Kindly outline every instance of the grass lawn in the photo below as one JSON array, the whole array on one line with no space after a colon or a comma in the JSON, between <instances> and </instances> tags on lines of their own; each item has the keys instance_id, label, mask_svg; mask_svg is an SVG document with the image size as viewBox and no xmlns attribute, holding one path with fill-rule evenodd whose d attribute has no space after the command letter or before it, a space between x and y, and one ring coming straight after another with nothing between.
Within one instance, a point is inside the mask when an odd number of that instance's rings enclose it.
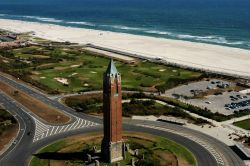
<instances>
[{"instance_id":1,"label":"grass lawn","mask_svg":"<svg viewBox=\"0 0 250 166\"><path fill-rule=\"evenodd\" d=\"M247 120L240 121L233 123L235 126L248 130L250 130L250 119L245 119Z\"/></svg>"},{"instance_id":2,"label":"grass lawn","mask_svg":"<svg viewBox=\"0 0 250 166\"><path fill-rule=\"evenodd\" d=\"M108 59L101 57L94 57L90 55L85 54L80 57L77 61L64 61L57 64L51 65L51 69L39 70L39 79L37 76L37 80L41 83L53 89L57 89L64 92L71 91L75 91L93 89L102 89L102 78L108 64ZM160 65L156 65L151 63L145 62L141 62L136 65L131 65L116 61L116 66L119 71L122 75L122 87L129 89L153 89L154 86L163 84L170 78L176 78L187 79L200 76L200 74L187 71L181 69L177 69ZM69 80L69 86L66 86L55 80L56 77L65 78ZM164 72L160 72L161 68L165 70ZM77 65L79 67L73 67Z\"/></svg>"},{"instance_id":3,"label":"grass lawn","mask_svg":"<svg viewBox=\"0 0 250 166\"><path fill-rule=\"evenodd\" d=\"M41 84L40 88L46 87L52 90L56 90L59 92L72 92L102 89L102 77L108 65L109 59L105 57L73 47L68 48L59 48L35 46L26 47L10 50L6 53L2 53L5 58L8 58L14 62L3 64L11 73L20 73L22 74L21 78L26 78L30 82L35 81L39 84ZM122 85L124 89L135 90L156 91L157 87L162 87L166 89L170 88L184 82L199 78L202 74L201 73L173 67L152 63L145 61L138 60L135 64L128 64L124 62L118 61L115 62L118 70L122 76ZM68 85L61 83L54 78L63 78L68 81Z\"/></svg>"},{"instance_id":4,"label":"grass lawn","mask_svg":"<svg viewBox=\"0 0 250 166\"><path fill-rule=\"evenodd\" d=\"M184 147L168 139L143 133L124 133L123 138L125 142L129 144L132 150L139 149L139 156L133 156L127 152L127 156L126 160L121 161L121 166L125 166L126 164L130 164L131 158L135 158L137 165L158 165L156 166L164 165L162 166L169 165L185 165L196 166L197 162L195 158L191 152ZM88 134L75 136L64 139L51 144L46 147L42 149L34 155L29 165L32 166L44 166L50 164L51 166L60 164L66 166L76 166L85 165L82 159L85 153L91 154L92 147L97 145L97 149L100 149L100 144L103 136L97 132L92 134ZM144 160L140 162L140 160L144 153ZM109 166L114 166L116 163L110 164L106 163ZM63 158L67 158L69 160L63 160ZM102 166L105 164L101 162Z\"/></svg>"}]
</instances>

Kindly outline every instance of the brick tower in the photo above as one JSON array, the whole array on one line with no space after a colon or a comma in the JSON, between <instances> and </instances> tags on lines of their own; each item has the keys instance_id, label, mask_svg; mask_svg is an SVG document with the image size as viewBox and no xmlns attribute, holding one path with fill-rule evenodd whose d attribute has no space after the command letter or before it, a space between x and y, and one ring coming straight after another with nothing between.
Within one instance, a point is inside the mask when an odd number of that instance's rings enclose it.
<instances>
[{"instance_id":1,"label":"brick tower","mask_svg":"<svg viewBox=\"0 0 250 166\"><path fill-rule=\"evenodd\" d=\"M110 163L118 161L123 160L124 156L124 146L122 138L122 102L121 81L121 77L116 68L112 59L110 62L106 72L104 73L103 82L103 111L104 115L103 119L104 127L104 137L102 143L102 154L103 158L105 161Z\"/></svg>"}]
</instances>

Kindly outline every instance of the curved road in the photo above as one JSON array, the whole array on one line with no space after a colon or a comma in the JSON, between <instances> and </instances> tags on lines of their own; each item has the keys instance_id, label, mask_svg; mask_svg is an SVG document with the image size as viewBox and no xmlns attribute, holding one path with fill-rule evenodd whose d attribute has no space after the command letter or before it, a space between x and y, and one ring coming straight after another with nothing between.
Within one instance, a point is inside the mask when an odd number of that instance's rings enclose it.
<instances>
[{"instance_id":1,"label":"curved road","mask_svg":"<svg viewBox=\"0 0 250 166\"><path fill-rule=\"evenodd\" d=\"M61 110L72 117L74 122L64 126L50 126L24 108L18 103L17 103L3 93L0 93L0 103L17 118L20 125L20 130L16 139L16 144L12 144L9 148L0 158L0 165L13 166L27 166L32 154L35 154L38 150L54 141L73 135L92 132L102 131L102 120L88 115L78 113L66 106L54 100L52 100L37 90L21 83L1 75L0 76L0 80L18 89L27 93L33 97L39 99L45 103ZM199 165L206 166L226 165L227 166L240 166L245 164L230 148L220 141L202 133L177 125L160 122L154 122L130 120L124 120L124 130L129 131L143 132L162 136L170 139L188 148L195 156ZM28 135L29 131L32 134Z\"/></svg>"}]
</instances>

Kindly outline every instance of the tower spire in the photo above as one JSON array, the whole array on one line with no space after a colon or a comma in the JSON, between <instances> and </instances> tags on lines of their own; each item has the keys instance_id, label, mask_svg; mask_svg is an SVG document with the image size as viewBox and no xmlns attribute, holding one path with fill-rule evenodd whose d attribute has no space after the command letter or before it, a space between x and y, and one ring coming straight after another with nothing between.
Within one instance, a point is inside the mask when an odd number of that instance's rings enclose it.
<instances>
[{"instance_id":1,"label":"tower spire","mask_svg":"<svg viewBox=\"0 0 250 166\"><path fill-rule=\"evenodd\" d=\"M113 59L110 59L110 61L108 67L106 71L106 74L117 74L118 72L114 63Z\"/></svg>"}]
</instances>

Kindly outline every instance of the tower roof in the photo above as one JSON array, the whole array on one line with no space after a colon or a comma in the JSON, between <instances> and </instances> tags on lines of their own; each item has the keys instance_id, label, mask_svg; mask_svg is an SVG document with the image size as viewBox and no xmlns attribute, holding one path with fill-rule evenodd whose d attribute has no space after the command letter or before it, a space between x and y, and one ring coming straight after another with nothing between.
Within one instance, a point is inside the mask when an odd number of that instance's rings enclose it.
<instances>
[{"instance_id":1,"label":"tower roof","mask_svg":"<svg viewBox=\"0 0 250 166\"><path fill-rule=\"evenodd\" d=\"M113 59L111 59L109 63L108 67L106 71L106 74L117 74L118 72L113 61Z\"/></svg>"}]
</instances>

